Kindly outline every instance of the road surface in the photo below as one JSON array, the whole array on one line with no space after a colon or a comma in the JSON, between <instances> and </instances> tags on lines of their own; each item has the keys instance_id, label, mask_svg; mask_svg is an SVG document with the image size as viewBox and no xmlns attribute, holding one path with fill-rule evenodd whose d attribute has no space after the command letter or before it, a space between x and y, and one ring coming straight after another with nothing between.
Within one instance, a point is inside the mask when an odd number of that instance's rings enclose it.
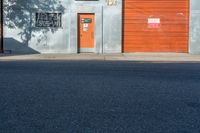
<instances>
[{"instance_id":1,"label":"road surface","mask_svg":"<svg viewBox=\"0 0 200 133\"><path fill-rule=\"evenodd\" d=\"M5 61L0 62L0 133L200 133L200 63L193 63L147 62L103 61Z\"/></svg>"}]
</instances>

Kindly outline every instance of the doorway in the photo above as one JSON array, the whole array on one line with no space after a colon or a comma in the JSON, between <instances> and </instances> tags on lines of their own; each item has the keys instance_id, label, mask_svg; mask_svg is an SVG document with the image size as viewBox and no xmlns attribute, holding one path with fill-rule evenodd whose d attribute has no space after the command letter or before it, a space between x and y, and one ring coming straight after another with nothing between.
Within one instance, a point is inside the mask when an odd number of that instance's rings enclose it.
<instances>
[{"instance_id":1,"label":"doorway","mask_svg":"<svg viewBox=\"0 0 200 133\"><path fill-rule=\"evenodd\" d=\"M95 35L95 14L89 13L80 13L82 14L78 14L78 46L79 52L94 52L95 50L95 37L94 39Z\"/></svg>"}]
</instances>

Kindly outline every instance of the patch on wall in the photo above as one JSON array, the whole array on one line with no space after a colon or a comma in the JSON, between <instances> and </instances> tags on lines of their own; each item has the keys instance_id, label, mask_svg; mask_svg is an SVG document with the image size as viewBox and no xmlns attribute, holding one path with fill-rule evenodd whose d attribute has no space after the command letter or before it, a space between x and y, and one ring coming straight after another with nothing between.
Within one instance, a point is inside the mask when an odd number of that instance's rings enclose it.
<instances>
[{"instance_id":1,"label":"patch on wall","mask_svg":"<svg viewBox=\"0 0 200 133\"><path fill-rule=\"evenodd\" d=\"M117 4L117 0L107 0L107 4L108 6L112 6Z\"/></svg>"}]
</instances>

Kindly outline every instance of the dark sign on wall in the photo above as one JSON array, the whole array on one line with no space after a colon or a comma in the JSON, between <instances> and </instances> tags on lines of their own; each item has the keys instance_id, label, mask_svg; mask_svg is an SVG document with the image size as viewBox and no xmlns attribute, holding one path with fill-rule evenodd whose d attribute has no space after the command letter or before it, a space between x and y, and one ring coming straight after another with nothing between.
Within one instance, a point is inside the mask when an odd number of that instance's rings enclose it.
<instances>
[{"instance_id":1,"label":"dark sign on wall","mask_svg":"<svg viewBox=\"0 0 200 133\"><path fill-rule=\"evenodd\" d=\"M36 25L34 26L39 27L61 27L62 25L62 13L36 13Z\"/></svg>"}]
</instances>

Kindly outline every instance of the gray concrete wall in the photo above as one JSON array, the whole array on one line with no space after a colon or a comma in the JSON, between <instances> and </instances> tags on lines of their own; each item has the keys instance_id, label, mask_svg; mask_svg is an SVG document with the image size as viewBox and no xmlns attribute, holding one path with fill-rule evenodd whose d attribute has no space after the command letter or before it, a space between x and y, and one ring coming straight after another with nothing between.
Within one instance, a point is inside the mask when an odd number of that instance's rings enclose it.
<instances>
[{"instance_id":1,"label":"gray concrete wall","mask_svg":"<svg viewBox=\"0 0 200 133\"><path fill-rule=\"evenodd\" d=\"M200 54L200 1L198 0L190 0L190 27L189 48L189 52L192 54Z\"/></svg>"},{"instance_id":2,"label":"gray concrete wall","mask_svg":"<svg viewBox=\"0 0 200 133\"><path fill-rule=\"evenodd\" d=\"M8 0L4 0L4 12L5 10L4 19L4 50L12 50L13 53L74 53L78 53L77 30L77 13L95 13L95 25L96 23L95 32L95 53L120 53L122 45L122 4L121 0L117 0L117 4L110 6L107 5L106 0L92 1L59 0L61 1L55 0L21 0L20 3L17 3L18 6L13 7L9 4ZM62 12L62 27L58 28L41 28L35 27L35 12ZM19 14L23 14L24 18ZM17 18L13 16L20 16ZM25 3L31 3L29 4L23 4ZM12 10L7 9L11 8ZM52 4L48 4L51 2ZM25 6L25 8L22 7Z\"/></svg>"},{"instance_id":3,"label":"gray concrete wall","mask_svg":"<svg viewBox=\"0 0 200 133\"><path fill-rule=\"evenodd\" d=\"M104 53L121 53L122 51L122 17L118 15L122 13L120 9L123 7L121 7L122 3L119 1L118 0L118 4L119 5L110 7L106 6L104 7L103 14L104 17L103 22L104 26L103 27L103 47Z\"/></svg>"}]
</instances>

